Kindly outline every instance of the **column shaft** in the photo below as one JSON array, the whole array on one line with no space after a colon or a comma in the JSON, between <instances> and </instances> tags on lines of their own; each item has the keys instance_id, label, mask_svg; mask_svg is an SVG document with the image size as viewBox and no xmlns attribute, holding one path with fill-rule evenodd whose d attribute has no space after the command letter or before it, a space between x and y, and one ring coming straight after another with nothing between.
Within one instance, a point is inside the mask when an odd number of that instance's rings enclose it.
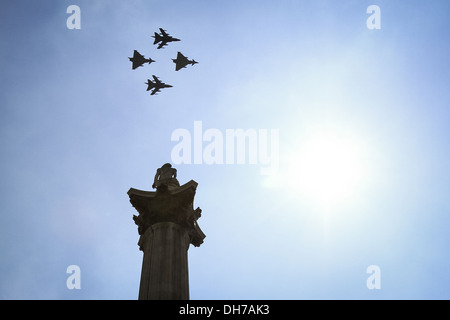
<instances>
[{"instance_id":1,"label":"column shaft","mask_svg":"<svg viewBox=\"0 0 450 320\"><path fill-rule=\"evenodd\" d=\"M139 297L140 300L162 300L189 299L188 262L188 257L187 252L190 243L190 239L186 230L178 224L171 222L162 222L151 225L146 231L140 242L144 252Z\"/></svg>"}]
</instances>

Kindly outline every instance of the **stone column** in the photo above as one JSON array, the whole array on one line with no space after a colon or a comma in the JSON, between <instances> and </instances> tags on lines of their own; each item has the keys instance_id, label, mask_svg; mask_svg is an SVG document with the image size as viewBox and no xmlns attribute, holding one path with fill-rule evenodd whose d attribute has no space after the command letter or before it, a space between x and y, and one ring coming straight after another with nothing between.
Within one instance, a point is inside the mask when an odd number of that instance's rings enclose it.
<instances>
[{"instance_id":1,"label":"stone column","mask_svg":"<svg viewBox=\"0 0 450 320\"><path fill-rule=\"evenodd\" d=\"M201 215L201 208L193 209L193 202L197 185L196 181L192 180L182 186L171 184L163 184L158 187L156 192L144 191L131 188L128 192L131 204L139 212L138 216L132 216L138 227L140 238L138 244L143 253L143 260L139 296L139 300L158 299L168 300L177 299L189 300L188 257L187 252L190 244L197 246L201 245L205 236L196 222Z\"/></svg>"}]
</instances>

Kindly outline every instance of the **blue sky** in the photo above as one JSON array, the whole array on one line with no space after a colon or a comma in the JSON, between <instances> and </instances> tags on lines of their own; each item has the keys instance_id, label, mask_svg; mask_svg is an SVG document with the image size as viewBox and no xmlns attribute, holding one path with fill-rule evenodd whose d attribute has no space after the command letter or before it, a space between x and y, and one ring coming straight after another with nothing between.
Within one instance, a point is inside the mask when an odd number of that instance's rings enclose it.
<instances>
[{"instance_id":1,"label":"blue sky","mask_svg":"<svg viewBox=\"0 0 450 320\"><path fill-rule=\"evenodd\" d=\"M279 171L271 176L260 175L261 164L175 164L181 184L193 179L199 183L194 206L203 210L199 224L207 236L202 247L189 249L190 292L192 299L449 299L449 214L450 166L449 19L449 1L221 1L94 1L8 1L0 9L0 144L1 148L0 257L0 299L137 299L142 255L137 246L138 234L131 215L135 214L126 193L130 187L150 191L156 169L171 160L171 152L177 143L171 140L172 133L179 128L194 132L194 121L202 121L203 130L216 129L224 135L227 129L279 131ZM181 41L157 51L151 36L161 26ZM66 288L67 266L75 264L81 268L81 290ZM381 30L368 30L366 7L375 4L381 8ZM153 73L172 86L151 97L144 83ZM67 29L67 6L74 4L81 8L81 30ZM381 271L381 289L368 290L366 267L377 264ZM132 71L129 59L135 49L157 61ZM175 72L172 61L178 51L200 63Z\"/></svg>"}]
</instances>

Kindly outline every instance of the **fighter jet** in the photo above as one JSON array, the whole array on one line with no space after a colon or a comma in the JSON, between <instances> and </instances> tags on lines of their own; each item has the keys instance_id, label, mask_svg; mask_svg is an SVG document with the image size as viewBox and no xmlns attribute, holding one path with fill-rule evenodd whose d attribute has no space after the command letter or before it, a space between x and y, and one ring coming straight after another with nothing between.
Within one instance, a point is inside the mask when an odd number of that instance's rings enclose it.
<instances>
[{"instance_id":1,"label":"fighter jet","mask_svg":"<svg viewBox=\"0 0 450 320\"><path fill-rule=\"evenodd\" d=\"M186 67L189 64L193 65L199 63L194 60L195 59L190 60L186 57L180 52L178 52L177 57L176 59L172 59L176 66L175 70L177 71L181 69Z\"/></svg>"},{"instance_id":2,"label":"fighter jet","mask_svg":"<svg viewBox=\"0 0 450 320\"><path fill-rule=\"evenodd\" d=\"M158 92L163 88L169 88L173 86L171 85L169 85L162 82L154 75L152 75L154 81L151 81L149 78L148 81L145 83L148 85L147 90L148 91L152 89L151 95L155 95Z\"/></svg>"},{"instance_id":3,"label":"fighter jet","mask_svg":"<svg viewBox=\"0 0 450 320\"><path fill-rule=\"evenodd\" d=\"M129 57L129 59L132 63L132 68L133 70L141 66L143 66L144 63L149 63L156 62L150 58L148 59L147 59L136 50L134 50L134 53L132 58Z\"/></svg>"},{"instance_id":4,"label":"fighter jet","mask_svg":"<svg viewBox=\"0 0 450 320\"><path fill-rule=\"evenodd\" d=\"M154 45L160 42L162 42L158 45L157 49L160 49L167 45L168 42L178 41L182 41L180 39L174 38L167 33L166 34L166 30L159 28L161 34L159 34L155 32L153 38L155 38L153 45L154 43Z\"/></svg>"}]
</instances>

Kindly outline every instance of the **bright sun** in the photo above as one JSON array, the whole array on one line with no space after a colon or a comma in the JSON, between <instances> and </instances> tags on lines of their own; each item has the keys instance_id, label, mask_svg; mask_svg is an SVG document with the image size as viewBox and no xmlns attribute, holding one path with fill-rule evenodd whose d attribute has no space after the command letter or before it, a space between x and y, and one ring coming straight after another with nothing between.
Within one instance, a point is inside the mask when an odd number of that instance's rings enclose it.
<instances>
[{"instance_id":1,"label":"bright sun","mask_svg":"<svg viewBox=\"0 0 450 320\"><path fill-rule=\"evenodd\" d=\"M296 186L295 187L300 194L324 208L328 208L349 198L356 192L364 171L362 157L362 149L354 139L341 137L335 133L325 132L321 132L309 136L306 140L298 149L293 156L293 161L290 169L290 173L294 178Z\"/></svg>"}]
</instances>

